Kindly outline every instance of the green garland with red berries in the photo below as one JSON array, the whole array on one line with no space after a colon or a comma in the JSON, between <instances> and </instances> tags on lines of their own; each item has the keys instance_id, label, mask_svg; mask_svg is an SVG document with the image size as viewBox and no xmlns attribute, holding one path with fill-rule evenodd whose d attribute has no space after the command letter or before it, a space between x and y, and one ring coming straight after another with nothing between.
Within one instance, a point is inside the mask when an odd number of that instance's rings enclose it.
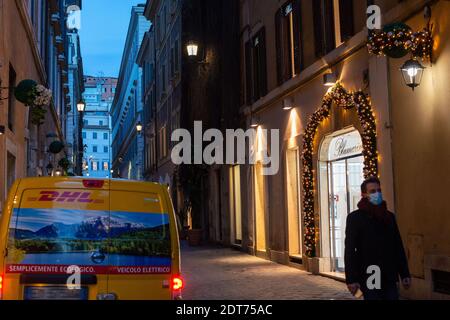
<instances>
[{"instance_id":1,"label":"green garland with red berries","mask_svg":"<svg viewBox=\"0 0 450 320\"><path fill-rule=\"evenodd\" d=\"M339 82L326 94L319 109L310 117L303 140L303 152L302 156L303 168L303 177L302 181L303 189L303 201L305 234L304 241L306 249L306 255L309 257L314 257L316 253L316 234L314 208L315 203L313 160L314 142L320 123L329 117L332 105L335 103L337 107L341 107L347 110L356 108L363 132L361 134L363 142L364 168L364 177L378 176L378 157L377 146L376 123L369 97L364 92L360 91L352 93L346 91Z\"/></svg>"}]
</instances>

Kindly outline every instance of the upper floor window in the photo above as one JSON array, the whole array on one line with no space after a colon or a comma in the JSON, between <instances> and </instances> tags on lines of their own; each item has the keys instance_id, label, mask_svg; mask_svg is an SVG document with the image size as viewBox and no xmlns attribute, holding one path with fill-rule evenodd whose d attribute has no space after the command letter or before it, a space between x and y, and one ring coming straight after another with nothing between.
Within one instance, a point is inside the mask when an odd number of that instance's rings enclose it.
<instances>
[{"instance_id":1,"label":"upper floor window","mask_svg":"<svg viewBox=\"0 0 450 320\"><path fill-rule=\"evenodd\" d=\"M277 11L275 19L276 23L277 65L277 71L278 83L280 84L290 79L299 73L302 67L302 55L301 32L301 19L300 0L293 0L288 2Z\"/></svg>"},{"instance_id":2,"label":"upper floor window","mask_svg":"<svg viewBox=\"0 0 450 320\"><path fill-rule=\"evenodd\" d=\"M163 159L167 157L168 148L167 143L167 132L165 124L164 126L162 126L159 132L159 153L160 159Z\"/></svg>"},{"instance_id":3,"label":"upper floor window","mask_svg":"<svg viewBox=\"0 0 450 320\"><path fill-rule=\"evenodd\" d=\"M164 63L161 68L161 89L162 93L165 93L166 89L166 66Z\"/></svg>"},{"instance_id":4,"label":"upper floor window","mask_svg":"<svg viewBox=\"0 0 450 320\"><path fill-rule=\"evenodd\" d=\"M354 35L354 25L353 4L353 0L315 0L313 3L313 14L315 43L315 52L317 57L322 57L340 45Z\"/></svg>"},{"instance_id":5,"label":"upper floor window","mask_svg":"<svg viewBox=\"0 0 450 320\"><path fill-rule=\"evenodd\" d=\"M103 133L103 139L106 140L108 139L108 133Z\"/></svg>"},{"instance_id":6,"label":"upper floor window","mask_svg":"<svg viewBox=\"0 0 450 320\"><path fill-rule=\"evenodd\" d=\"M8 82L9 86L8 105L8 128L12 131L14 130L15 120L15 108L16 110L15 103L15 98L14 94L13 89L16 86L17 76L15 71L11 64L9 66L9 78Z\"/></svg>"},{"instance_id":7,"label":"upper floor window","mask_svg":"<svg viewBox=\"0 0 450 320\"><path fill-rule=\"evenodd\" d=\"M96 140L98 136L96 132L93 132L93 139Z\"/></svg>"},{"instance_id":8,"label":"upper floor window","mask_svg":"<svg viewBox=\"0 0 450 320\"><path fill-rule=\"evenodd\" d=\"M245 44L246 83L246 92L247 104L251 104L267 94L267 76L266 53L266 49L265 28L263 27Z\"/></svg>"},{"instance_id":9,"label":"upper floor window","mask_svg":"<svg viewBox=\"0 0 450 320\"><path fill-rule=\"evenodd\" d=\"M174 77L179 71L179 41L177 38L174 42L174 46L171 48L170 63L170 69L171 77Z\"/></svg>"}]
</instances>

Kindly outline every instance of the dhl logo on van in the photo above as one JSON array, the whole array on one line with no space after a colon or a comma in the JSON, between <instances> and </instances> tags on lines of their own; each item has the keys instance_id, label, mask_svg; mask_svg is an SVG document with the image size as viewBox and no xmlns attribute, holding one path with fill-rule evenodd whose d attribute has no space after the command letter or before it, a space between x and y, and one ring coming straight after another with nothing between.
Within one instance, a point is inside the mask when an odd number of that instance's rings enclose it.
<instances>
[{"instance_id":1,"label":"dhl logo on van","mask_svg":"<svg viewBox=\"0 0 450 320\"><path fill-rule=\"evenodd\" d=\"M32 197L28 198L28 201L51 202L67 202L90 203L104 203L104 200L98 199L91 199L91 192L73 192L67 191L63 192L49 191L41 191L39 197Z\"/></svg>"}]
</instances>

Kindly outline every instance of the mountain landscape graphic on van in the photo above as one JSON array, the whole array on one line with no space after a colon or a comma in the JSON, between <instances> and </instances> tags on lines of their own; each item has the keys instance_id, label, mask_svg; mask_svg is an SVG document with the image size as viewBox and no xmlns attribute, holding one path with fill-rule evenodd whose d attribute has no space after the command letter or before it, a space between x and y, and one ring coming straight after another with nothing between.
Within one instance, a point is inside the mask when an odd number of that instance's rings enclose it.
<instances>
[{"instance_id":1,"label":"mountain landscape graphic on van","mask_svg":"<svg viewBox=\"0 0 450 320\"><path fill-rule=\"evenodd\" d=\"M167 214L120 212L75 210L71 209L25 209L15 210L10 226L10 232L8 248L8 259L10 263L52 264L100 264L107 261L113 261L115 265L154 265L155 259L164 258L164 260L158 261L159 266L167 264L167 257L170 257L170 234ZM91 255L96 252L105 255L104 261L99 259L93 260Z\"/></svg>"},{"instance_id":2,"label":"mountain landscape graphic on van","mask_svg":"<svg viewBox=\"0 0 450 320\"><path fill-rule=\"evenodd\" d=\"M123 222L107 217L98 216L98 217L89 219L80 223L76 224L53 223L43 227L34 232L35 231L24 229L12 229L15 233L15 239L50 238L57 238L64 239L68 238L87 239L104 239L111 237L119 236L125 233L145 229L147 227L142 223Z\"/></svg>"}]
</instances>

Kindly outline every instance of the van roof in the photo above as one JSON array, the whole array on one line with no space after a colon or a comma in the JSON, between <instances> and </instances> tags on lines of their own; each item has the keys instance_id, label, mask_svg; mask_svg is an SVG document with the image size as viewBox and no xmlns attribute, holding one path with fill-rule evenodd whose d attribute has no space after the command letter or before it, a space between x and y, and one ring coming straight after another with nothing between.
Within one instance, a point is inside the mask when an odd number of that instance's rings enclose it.
<instances>
[{"instance_id":1,"label":"van roof","mask_svg":"<svg viewBox=\"0 0 450 320\"><path fill-rule=\"evenodd\" d=\"M123 179L101 178L79 177L33 177L29 178L23 178L19 179L19 188L22 189L31 188L35 189L46 188L71 189L82 189L87 188L84 183L86 182L99 181L104 181L104 184L100 187L96 187L99 189L108 190L123 190L141 192L160 192L167 188L165 185L153 182L129 180Z\"/></svg>"}]
</instances>

